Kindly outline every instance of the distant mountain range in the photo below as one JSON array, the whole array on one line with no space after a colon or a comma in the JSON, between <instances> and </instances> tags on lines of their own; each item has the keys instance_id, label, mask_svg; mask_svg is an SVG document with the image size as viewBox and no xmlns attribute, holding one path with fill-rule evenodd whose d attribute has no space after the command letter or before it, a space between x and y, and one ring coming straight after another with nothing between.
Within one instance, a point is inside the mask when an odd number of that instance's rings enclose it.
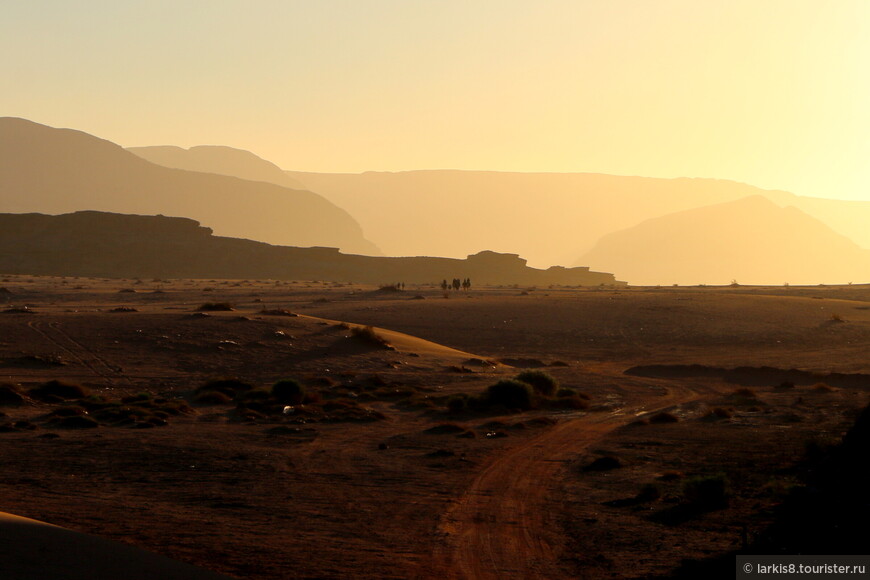
<instances>
[{"instance_id":1,"label":"distant mountain range","mask_svg":"<svg viewBox=\"0 0 870 580\"><path fill-rule=\"evenodd\" d=\"M289 177L349 210L386 254L462 256L484 246L499 251L518 251L534 264L576 264L614 272L634 284L726 284L735 279L750 283L832 283L868 280L868 253L860 249L870 247L870 203L800 197L784 191L765 190L733 181L695 178L667 179L590 174L476 172L443 170L349 174L285 172ZM282 182L273 164L261 160L266 167L258 176ZM214 154L213 165L218 165L216 151L204 150L199 155Z\"/></svg>"},{"instance_id":2,"label":"distant mountain range","mask_svg":"<svg viewBox=\"0 0 870 580\"><path fill-rule=\"evenodd\" d=\"M846 237L835 232L827 225L794 207L780 207L764 197L757 195L719 204L678 212L647 220L633 227L606 235L580 259L594 268L605 264L633 283L642 284L672 283L683 284L727 284L731 282L771 285L864 282L870 281L870 250L863 249Z\"/></svg>"},{"instance_id":3,"label":"distant mountain range","mask_svg":"<svg viewBox=\"0 0 870 580\"><path fill-rule=\"evenodd\" d=\"M197 146L186 149L174 146L148 146L146 147L130 147L126 150L146 160L161 166L192 171L232 176L248 180L272 183L292 189L303 190L307 188L273 163L263 159L248 151L224 146Z\"/></svg>"},{"instance_id":4,"label":"distant mountain range","mask_svg":"<svg viewBox=\"0 0 870 580\"><path fill-rule=\"evenodd\" d=\"M47 127L21 119L0 118L0 212L63 213L87 209L137 214L161 214L188 217L211 225L219 235L253 239L279 245L338 247L345 253L463 257L487 248L503 254L520 254L534 266L566 264L611 271L632 284L759 283L831 283L868 281L870 203L803 197L726 180L690 178L665 179L581 173L514 173L447 170L337 174L286 171L248 151L219 146L184 148L168 146L123 148L81 132Z\"/></svg>"},{"instance_id":5,"label":"distant mountain range","mask_svg":"<svg viewBox=\"0 0 870 580\"><path fill-rule=\"evenodd\" d=\"M544 270L529 268L524 260L515 255L484 251L463 259L417 257L397 258L346 255L333 248L305 248L276 246L248 240L214 236L211 230L190 219L158 216L122 215L102 212L87 211L55 216L36 214L0 214L0 273L104 277L177 278L202 278L312 280L382 284L410 283L437 284L444 280L471 278L473 284L513 285L621 285L612 274L592 272L587 268L569 268L555 267Z\"/></svg>"},{"instance_id":6,"label":"distant mountain range","mask_svg":"<svg viewBox=\"0 0 870 580\"><path fill-rule=\"evenodd\" d=\"M115 144L78 131L52 128L22 119L0 117L0 212L42 212L55 214L79 210L97 210L139 214L162 214L194 218L210 224L219 234L298 246L334 246L351 253L380 255L379 249L364 237L359 224L345 211L318 194L269 183L219 175L168 168L148 162Z\"/></svg>"}]
</instances>

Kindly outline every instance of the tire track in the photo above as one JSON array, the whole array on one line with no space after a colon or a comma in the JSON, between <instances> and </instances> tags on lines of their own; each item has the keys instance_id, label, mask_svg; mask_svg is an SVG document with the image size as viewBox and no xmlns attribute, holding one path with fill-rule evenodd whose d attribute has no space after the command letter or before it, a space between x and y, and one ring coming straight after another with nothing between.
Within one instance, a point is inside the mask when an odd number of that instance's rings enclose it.
<instances>
[{"instance_id":1,"label":"tire track","mask_svg":"<svg viewBox=\"0 0 870 580\"><path fill-rule=\"evenodd\" d=\"M122 374L119 367L112 365L95 352L73 338L61 328L59 322L51 322L45 323L37 321L29 321L27 326L89 370L95 376L101 379L110 387L114 387L117 380L121 379L132 385L130 378Z\"/></svg>"},{"instance_id":2,"label":"tire track","mask_svg":"<svg viewBox=\"0 0 870 580\"><path fill-rule=\"evenodd\" d=\"M426 570L421 571L421 577L437 577L479 579L523 578L560 578L566 576L557 563L563 541L558 523L558 501L553 501L553 496L559 493L560 474L579 452L602 439L606 434L644 414L701 398L699 393L684 387L672 387L664 398L655 398L656 409L648 410L640 405L603 415L589 415L564 421L542 434L492 459L461 497L454 501L442 518L439 530L443 535Z\"/></svg>"}]
</instances>

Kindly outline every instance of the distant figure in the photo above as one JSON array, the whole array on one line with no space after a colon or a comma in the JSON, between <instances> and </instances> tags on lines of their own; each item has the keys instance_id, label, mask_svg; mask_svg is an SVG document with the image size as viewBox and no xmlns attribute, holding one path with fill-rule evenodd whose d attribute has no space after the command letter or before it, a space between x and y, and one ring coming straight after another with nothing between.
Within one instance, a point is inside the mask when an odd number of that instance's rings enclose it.
<instances>
[{"instance_id":1,"label":"distant figure","mask_svg":"<svg viewBox=\"0 0 870 580\"><path fill-rule=\"evenodd\" d=\"M471 286L471 282L470 278L467 278L462 280L462 288L466 291L470 290Z\"/></svg>"},{"instance_id":2,"label":"distant figure","mask_svg":"<svg viewBox=\"0 0 870 580\"><path fill-rule=\"evenodd\" d=\"M443 279L441 285L441 289L446 292L448 288L448 284L446 280L447 279Z\"/></svg>"},{"instance_id":3,"label":"distant figure","mask_svg":"<svg viewBox=\"0 0 870 580\"><path fill-rule=\"evenodd\" d=\"M458 278L454 278L452 283L453 289L457 291L460 289L461 283L459 279Z\"/></svg>"}]
</instances>

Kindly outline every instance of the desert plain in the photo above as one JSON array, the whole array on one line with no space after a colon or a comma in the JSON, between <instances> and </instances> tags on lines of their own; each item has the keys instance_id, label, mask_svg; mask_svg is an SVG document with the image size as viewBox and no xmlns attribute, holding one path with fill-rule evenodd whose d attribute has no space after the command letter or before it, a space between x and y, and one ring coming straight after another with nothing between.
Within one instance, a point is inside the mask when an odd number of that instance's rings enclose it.
<instances>
[{"instance_id":1,"label":"desert plain","mask_svg":"<svg viewBox=\"0 0 870 580\"><path fill-rule=\"evenodd\" d=\"M111 279L0 275L0 380L2 384L0 510L139 548L233 578L642 578L680 574L689 564L719 558L764 539L792 488L800 487L808 453L837 443L869 401L870 286L756 287L482 287L446 292L436 285L380 286L316 281ZM559 395L535 396L526 410L481 402L489 386L529 371L544 373L559 382ZM725 484L721 503L692 503L690 482L718 480ZM304 388L304 401L286 404L269 393L274 384L291 378ZM5 577L25 577L34 564L10 547L4 554ZM86 579L89 564L70 557ZM722 576L733 574L733 562L723 565Z\"/></svg>"}]
</instances>

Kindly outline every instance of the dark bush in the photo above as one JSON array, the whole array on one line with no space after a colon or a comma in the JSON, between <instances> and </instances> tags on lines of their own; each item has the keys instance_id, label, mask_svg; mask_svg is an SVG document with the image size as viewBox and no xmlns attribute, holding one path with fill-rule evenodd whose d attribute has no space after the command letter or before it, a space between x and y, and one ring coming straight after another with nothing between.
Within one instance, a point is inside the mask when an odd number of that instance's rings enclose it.
<instances>
[{"instance_id":1,"label":"dark bush","mask_svg":"<svg viewBox=\"0 0 870 580\"><path fill-rule=\"evenodd\" d=\"M501 406L512 409L530 410L533 405L533 396L532 387L527 383L512 379L506 379L498 382L488 387L485 393L485 399L488 404Z\"/></svg>"},{"instance_id":2,"label":"dark bush","mask_svg":"<svg viewBox=\"0 0 870 580\"><path fill-rule=\"evenodd\" d=\"M468 397L461 395L455 395L450 397L447 401L447 409L452 413L460 413L466 410L468 406Z\"/></svg>"},{"instance_id":3,"label":"dark bush","mask_svg":"<svg viewBox=\"0 0 870 580\"><path fill-rule=\"evenodd\" d=\"M259 311L259 314L263 315L272 316L297 317L298 314L289 311L285 309L264 309Z\"/></svg>"},{"instance_id":4,"label":"dark bush","mask_svg":"<svg viewBox=\"0 0 870 580\"><path fill-rule=\"evenodd\" d=\"M89 394L87 389L79 385L66 383L55 380L51 380L31 390L29 395L44 400L67 399L80 399L85 397Z\"/></svg>"},{"instance_id":5,"label":"dark bush","mask_svg":"<svg viewBox=\"0 0 870 580\"><path fill-rule=\"evenodd\" d=\"M209 302L201 305L198 309L200 311L232 311L234 310L233 306L229 303L224 302L220 303L215 303Z\"/></svg>"},{"instance_id":6,"label":"dark bush","mask_svg":"<svg viewBox=\"0 0 870 580\"><path fill-rule=\"evenodd\" d=\"M695 507L703 509L715 509L726 507L728 503L728 483L727 478L723 472L711 475L693 477L685 480L682 487L683 497L685 501Z\"/></svg>"},{"instance_id":7,"label":"dark bush","mask_svg":"<svg viewBox=\"0 0 870 580\"><path fill-rule=\"evenodd\" d=\"M623 463L616 457L607 455L596 459L583 467L583 471L606 471L616 469L623 467Z\"/></svg>"},{"instance_id":8,"label":"dark bush","mask_svg":"<svg viewBox=\"0 0 870 580\"><path fill-rule=\"evenodd\" d=\"M547 401L548 406L555 408L580 410L584 410L590 407L589 401L576 395L571 396L564 397L566 396L551 399Z\"/></svg>"},{"instance_id":9,"label":"dark bush","mask_svg":"<svg viewBox=\"0 0 870 580\"><path fill-rule=\"evenodd\" d=\"M236 378L222 378L209 381L197 389L197 393L212 392L219 392L231 398L236 398L239 394L248 392L254 389L253 385Z\"/></svg>"},{"instance_id":10,"label":"dark bush","mask_svg":"<svg viewBox=\"0 0 870 580\"><path fill-rule=\"evenodd\" d=\"M271 395L278 401L285 404L294 405L299 405L304 401L306 393L304 388L298 381L291 379L285 379L275 383L271 390Z\"/></svg>"},{"instance_id":11,"label":"dark bush","mask_svg":"<svg viewBox=\"0 0 870 580\"><path fill-rule=\"evenodd\" d=\"M679 418L675 415L669 412L661 412L656 414L649 418L649 423L656 424L675 423L679 421Z\"/></svg>"},{"instance_id":12,"label":"dark bush","mask_svg":"<svg viewBox=\"0 0 870 580\"><path fill-rule=\"evenodd\" d=\"M647 483L642 486L636 497L637 500L642 502L655 501L661 497L661 489L656 483Z\"/></svg>"},{"instance_id":13,"label":"dark bush","mask_svg":"<svg viewBox=\"0 0 870 580\"><path fill-rule=\"evenodd\" d=\"M87 410L82 407L75 406L73 407L60 407L53 410L49 415L53 417L65 417L78 416L87 414Z\"/></svg>"},{"instance_id":14,"label":"dark bush","mask_svg":"<svg viewBox=\"0 0 870 580\"><path fill-rule=\"evenodd\" d=\"M233 400L227 395L218 391L205 391L199 393L193 398L193 402L198 405L208 406L213 405L224 405L228 404Z\"/></svg>"},{"instance_id":15,"label":"dark bush","mask_svg":"<svg viewBox=\"0 0 870 580\"><path fill-rule=\"evenodd\" d=\"M251 390L244 393L241 397L242 400L246 402L251 401L265 401L271 398L271 391L267 389L258 388L258 389Z\"/></svg>"},{"instance_id":16,"label":"dark bush","mask_svg":"<svg viewBox=\"0 0 870 580\"><path fill-rule=\"evenodd\" d=\"M384 338L377 334L372 326L358 327L359 326L351 328L351 336L361 341L384 348L391 346Z\"/></svg>"},{"instance_id":17,"label":"dark bush","mask_svg":"<svg viewBox=\"0 0 870 580\"><path fill-rule=\"evenodd\" d=\"M459 425L455 423L443 423L436 426L429 428L425 432L429 434L434 434L438 435L443 434L456 434L465 432L467 430L466 427Z\"/></svg>"},{"instance_id":18,"label":"dark bush","mask_svg":"<svg viewBox=\"0 0 870 580\"><path fill-rule=\"evenodd\" d=\"M514 379L526 383L532 386L536 392L544 396L549 397L553 396L557 391L559 387L558 381L548 374L544 372L535 370L529 370L519 373Z\"/></svg>"},{"instance_id":19,"label":"dark bush","mask_svg":"<svg viewBox=\"0 0 870 580\"><path fill-rule=\"evenodd\" d=\"M99 423L94 419L90 417L82 415L75 415L58 418L52 425L59 428L74 429L86 429L99 427Z\"/></svg>"},{"instance_id":20,"label":"dark bush","mask_svg":"<svg viewBox=\"0 0 870 580\"><path fill-rule=\"evenodd\" d=\"M19 405L25 403L25 397L19 388L14 385L6 383L0 383L0 405Z\"/></svg>"}]
</instances>

